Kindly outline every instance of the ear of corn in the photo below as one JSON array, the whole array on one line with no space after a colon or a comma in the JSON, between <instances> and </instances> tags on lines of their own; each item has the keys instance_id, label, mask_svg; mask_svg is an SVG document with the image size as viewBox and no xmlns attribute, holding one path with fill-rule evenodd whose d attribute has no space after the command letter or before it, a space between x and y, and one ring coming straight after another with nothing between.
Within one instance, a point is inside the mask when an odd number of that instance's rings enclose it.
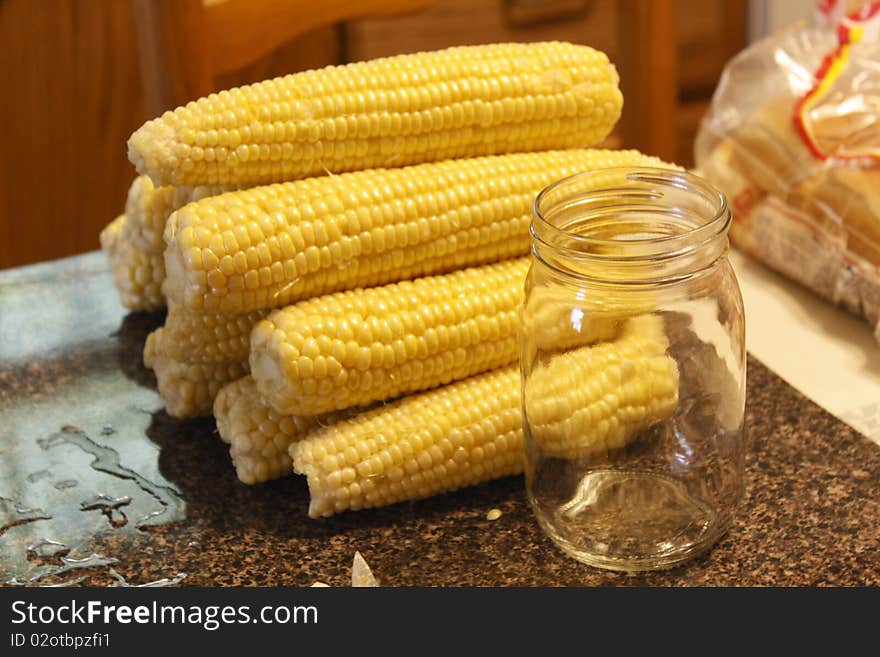
<instances>
[{"instance_id":1,"label":"ear of corn","mask_svg":"<svg viewBox=\"0 0 880 657\"><path fill-rule=\"evenodd\" d=\"M532 201L545 185L577 171L616 166L668 166L659 160L634 151L572 150L507 155L439 162L398 169L361 171L227 193L189 204L171 215L166 230L167 298L195 311L230 314L284 306L305 298L340 290L373 286L528 254Z\"/></svg>"},{"instance_id":2,"label":"ear of corn","mask_svg":"<svg viewBox=\"0 0 880 657\"><path fill-rule=\"evenodd\" d=\"M324 174L497 153L591 146L605 138L618 119L622 104L617 72L605 54L585 46L556 42L471 46L385 58L304 72L212 94L146 123L128 141L129 160L160 185L233 184L243 186L284 181Z\"/></svg>"},{"instance_id":3,"label":"ear of corn","mask_svg":"<svg viewBox=\"0 0 880 657\"><path fill-rule=\"evenodd\" d=\"M679 373L675 360L665 354L668 344L661 317L653 314L633 317L623 321L618 335L613 339L552 356L546 364L536 364L524 386L524 410L532 439L543 455L567 459L581 458L625 446L641 431L671 415L677 406Z\"/></svg>"},{"instance_id":4,"label":"ear of corn","mask_svg":"<svg viewBox=\"0 0 880 657\"><path fill-rule=\"evenodd\" d=\"M239 315L223 315L190 311L170 302L164 325L151 334L149 348L153 352L179 361L198 362L247 361L249 353L251 331L270 311L256 311Z\"/></svg>"},{"instance_id":5,"label":"ear of corn","mask_svg":"<svg viewBox=\"0 0 880 657\"><path fill-rule=\"evenodd\" d=\"M309 516L314 517L327 516L349 509L354 510L387 505L404 500L413 500L521 472L523 467L522 430L519 396L519 373L514 365L422 393L413 395L313 431L304 439L289 445L295 472L307 475L310 494Z\"/></svg>"},{"instance_id":6,"label":"ear of corn","mask_svg":"<svg viewBox=\"0 0 880 657\"><path fill-rule=\"evenodd\" d=\"M169 186L155 187L148 176L141 175L135 178L128 191L125 208L125 213L128 218L126 226L126 234L130 242L141 251L161 255L165 250L164 233L166 221L173 211L191 202L221 193L230 188L219 186L179 187Z\"/></svg>"},{"instance_id":7,"label":"ear of corn","mask_svg":"<svg viewBox=\"0 0 880 657\"><path fill-rule=\"evenodd\" d=\"M309 516L328 516L347 509L361 509L424 497L522 471L523 463L523 411L528 412L531 436L545 453L562 458L578 458L622 447L636 438L642 430L673 415L677 401L678 371L674 361L663 354L667 343L659 316L644 316L631 319L615 340L592 347L585 347L553 360L546 369L534 373L525 387L526 404L521 404L521 383L518 367L513 365L414 395L312 431L289 446L295 472L307 475L310 494ZM626 370L618 376L614 369Z\"/></svg>"},{"instance_id":8,"label":"ear of corn","mask_svg":"<svg viewBox=\"0 0 880 657\"><path fill-rule=\"evenodd\" d=\"M228 443L239 478L249 484L289 474L292 460L294 471L307 475L311 498L309 514L314 517L424 497L522 471L521 384L517 366L512 365L357 413L336 413L322 417L290 417L276 413L262 399L249 376L225 387L218 396L214 408L221 437ZM577 350L564 360L556 360L528 384L525 395L532 400L540 436L547 436L540 445L550 455L562 458L579 458L624 446L650 425L669 417L676 407L678 374L674 361L662 354L666 343L658 316L632 318L612 342ZM632 376L614 376L614 367L629 367ZM613 375L589 367L606 365ZM614 404L608 400L614 396L627 402ZM290 459L280 453L288 448Z\"/></svg>"},{"instance_id":9,"label":"ear of corn","mask_svg":"<svg viewBox=\"0 0 880 657\"><path fill-rule=\"evenodd\" d=\"M532 349L540 348L544 352L568 350L614 339L619 335L626 320L634 316L652 312L657 305L658 295L654 290L627 290L619 295L611 291L601 295L584 294L582 288L546 280L542 280L534 284L527 282L527 303L522 307L520 333L526 339L538 343Z\"/></svg>"},{"instance_id":10,"label":"ear of corn","mask_svg":"<svg viewBox=\"0 0 880 657\"><path fill-rule=\"evenodd\" d=\"M147 176L137 176L129 188L124 212L129 219L126 229L127 235L131 242L143 251L161 254L164 250L164 229L167 218L179 206L175 202L178 189L170 186L156 188Z\"/></svg>"},{"instance_id":11,"label":"ear of corn","mask_svg":"<svg viewBox=\"0 0 880 657\"><path fill-rule=\"evenodd\" d=\"M260 398L252 378L247 376L228 384L218 392L213 408L219 434L222 440L230 445L230 453L238 477L243 483L254 484L277 478L292 473L292 462L288 453L288 446L321 424L333 422L332 416L283 416L275 412Z\"/></svg>"},{"instance_id":12,"label":"ear of corn","mask_svg":"<svg viewBox=\"0 0 880 657\"><path fill-rule=\"evenodd\" d=\"M165 278L164 249L164 231L167 218L176 209L189 202L219 193L223 189L212 187L182 188L166 187L155 188L147 176L137 176L131 185L127 197L125 214L118 217L103 230L100 236L100 243L108 258L122 304L130 310L147 311L158 309L165 305L165 298L161 288Z\"/></svg>"},{"instance_id":13,"label":"ear of corn","mask_svg":"<svg viewBox=\"0 0 880 657\"><path fill-rule=\"evenodd\" d=\"M359 289L311 299L273 313L255 327L251 337L250 369L261 394L279 413L313 415L387 399L454 381L517 360L516 320L529 260L523 258L375 288Z\"/></svg>"},{"instance_id":14,"label":"ear of corn","mask_svg":"<svg viewBox=\"0 0 880 657\"><path fill-rule=\"evenodd\" d=\"M119 293L121 302L127 309L135 311L151 311L162 307L165 303L161 290L161 285L164 278L164 261L163 256L144 251L135 246L126 234L126 227L130 223L127 215L120 215L104 228L100 235L100 243L103 251L107 254L116 287Z\"/></svg>"},{"instance_id":15,"label":"ear of corn","mask_svg":"<svg viewBox=\"0 0 880 657\"><path fill-rule=\"evenodd\" d=\"M202 363L193 363L174 359L152 349L149 336L144 353L144 364L153 370L156 376L160 395L165 403L167 413L173 417L184 418L210 415L215 397L223 386L247 374L247 363L238 360Z\"/></svg>"},{"instance_id":16,"label":"ear of corn","mask_svg":"<svg viewBox=\"0 0 880 657\"><path fill-rule=\"evenodd\" d=\"M172 266L164 288L170 295L168 323L153 336L153 352L177 363L225 362L246 370L246 338L251 326L261 318L266 308L321 294L326 290L366 287L437 271L444 271L527 253L531 200L544 184L580 169L635 164L669 166L637 152L580 150L550 153L529 153L440 163L384 172L366 172L305 180L215 196L184 206L168 220L166 262ZM311 415L327 410L310 408L295 411ZM187 240L201 241L205 248L192 246Z\"/></svg>"}]
</instances>

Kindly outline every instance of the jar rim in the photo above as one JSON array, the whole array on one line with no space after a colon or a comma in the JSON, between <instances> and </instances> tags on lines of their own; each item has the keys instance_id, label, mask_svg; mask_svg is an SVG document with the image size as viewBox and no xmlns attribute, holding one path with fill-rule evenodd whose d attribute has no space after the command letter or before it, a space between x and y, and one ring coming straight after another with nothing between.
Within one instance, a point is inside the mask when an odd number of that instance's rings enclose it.
<instances>
[{"instance_id":1,"label":"jar rim","mask_svg":"<svg viewBox=\"0 0 880 657\"><path fill-rule=\"evenodd\" d=\"M618 261L673 258L692 251L697 246L725 233L731 221L731 212L726 196L713 185L703 178L685 170L637 166L633 167L612 167L574 173L550 184L537 195L533 203L533 219L531 233L534 238L552 247L553 238L564 239L569 253L585 257L601 259L613 259ZM625 180L640 183L650 183L672 187L701 196L713 206L714 213L701 224L675 234L646 236L628 239L624 242L616 239L582 234L560 227L548 220L541 207L547 196L566 185L594 177L613 175L619 173ZM611 198L610 193L632 191L619 187L593 188L583 192L581 198ZM625 246L636 251L636 255L624 255L618 251L613 257L602 254L603 248ZM536 222L542 234L547 232L550 242L536 231ZM652 201L663 196L656 191Z\"/></svg>"}]
</instances>

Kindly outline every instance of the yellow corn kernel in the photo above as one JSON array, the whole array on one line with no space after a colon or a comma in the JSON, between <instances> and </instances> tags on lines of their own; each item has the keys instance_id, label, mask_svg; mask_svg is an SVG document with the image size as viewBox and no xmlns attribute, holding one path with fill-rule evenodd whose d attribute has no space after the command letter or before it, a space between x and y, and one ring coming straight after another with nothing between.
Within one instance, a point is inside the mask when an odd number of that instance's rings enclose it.
<instances>
[{"instance_id":1,"label":"yellow corn kernel","mask_svg":"<svg viewBox=\"0 0 880 657\"><path fill-rule=\"evenodd\" d=\"M261 395L277 412L298 415L314 415L391 398L440 385L513 362L517 357L517 314L529 261L523 258L375 288L360 289L314 298L272 313L256 326L251 336L250 369Z\"/></svg>"},{"instance_id":2,"label":"yellow corn kernel","mask_svg":"<svg viewBox=\"0 0 880 657\"><path fill-rule=\"evenodd\" d=\"M309 179L222 194L189 204L170 215L165 232L167 281L164 290L169 299L194 311L233 314L284 306L309 297L357 287L369 287L528 254L532 202L539 191L553 181L579 171L622 166L671 166L635 151L569 150L505 155L447 161L386 170L371 170Z\"/></svg>"},{"instance_id":3,"label":"yellow corn kernel","mask_svg":"<svg viewBox=\"0 0 880 657\"><path fill-rule=\"evenodd\" d=\"M544 364L536 364L527 380L524 391L524 408L532 439L544 455L560 458L575 459L625 446L640 432L671 415L677 406L679 373L676 361L666 354L668 343L661 316L649 314L623 320L618 335L610 340L553 356Z\"/></svg>"},{"instance_id":4,"label":"yellow corn kernel","mask_svg":"<svg viewBox=\"0 0 880 657\"><path fill-rule=\"evenodd\" d=\"M617 72L604 53L583 46L560 42L469 46L397 56L304 72L215 93L145 123L128 140L128 156L139 172L150 176L158 185L256 185L332 173L498 153L593 145L606 137L619 117L622 104Z\"/></svg>"},{"instance_id":5,"label":"yellow corn kernel","mask_svg":"<svg viewBox=\"0 0 880 657\"><path fill-rule=\"evenodd\" d=\"M355 510L392 504L399 501L419 499L497 478L520 473L523 467L523 448L518 369L513 365L426 392L405 397L397 401L311 431L305 438L289 445L295 472L306 475L310 493L309 516L314 517L327 516L349 509Z\"/></svg>"},{"instance_id":6,"label":"yellow corn kernel","mask_svg":"<svg viewBox=\"0 0 880 657\"><path fill-rule=\"evenodd\" d=\"M165 270L163 256L140 250L125 236L125 228L129 221L126 215L120 215L103 229L100 235L101 249L107 254L115 285L119 293L122 305L132 311L149 311L158 309L165 305L165 300L161 290Z\"/></svg>"}]
</instances>

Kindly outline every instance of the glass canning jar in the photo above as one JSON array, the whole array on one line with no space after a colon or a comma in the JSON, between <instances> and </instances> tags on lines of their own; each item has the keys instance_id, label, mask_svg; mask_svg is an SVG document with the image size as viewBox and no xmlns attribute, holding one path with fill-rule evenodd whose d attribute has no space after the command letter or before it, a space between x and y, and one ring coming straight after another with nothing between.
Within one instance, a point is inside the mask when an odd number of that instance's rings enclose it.
<instances>
[{"instance_id":1,"label":"glass canning jar","mask_svg":"<svg viewBox=\"0 0 880 657\"><path fill-rule=\"evenodd\" d=\"M723 195L700 177L680 171L659 169L608 169L574 175L547 187L535 200L532 227L532 258L521 315L520 340L528 499L542 527L565 552L593 566L630 571L668 567L708 548L727 530L744 489L744 450L745 356L743 306L738 284L727 257L730 210Z\"/></svg>"}]
</instances>

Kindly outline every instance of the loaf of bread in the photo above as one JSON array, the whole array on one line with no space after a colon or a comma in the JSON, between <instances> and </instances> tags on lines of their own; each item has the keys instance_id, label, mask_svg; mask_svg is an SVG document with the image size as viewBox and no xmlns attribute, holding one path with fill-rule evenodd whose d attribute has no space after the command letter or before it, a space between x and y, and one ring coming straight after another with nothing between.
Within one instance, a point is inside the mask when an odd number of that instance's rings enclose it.
<instances>
[{"instance_id":1,"label":"loaf of bread","mask_svg":"<svg viewBox=\"0 0 880 657\"><path fill-rule=\"evenodd\" d=\"M696 155L698 170L728 195L735 216L730 235L735 245L778 271L867 320L875 329L875 335L880 342L880 158L876 154L880 138L880 98L872 96L880 86L880 73L871 66L860 67L861 76L856 80L852 74L840 76L835 89L805 111L799 104L807 87L799 82L804 69L791 70L791 84L778 85L779 71L775 71L773 85L757 76L753 84L764 85L767 95L750 107L737 107L731 84L747 82L744 70L760 71L756 63L763 59L766 66L783 67L788 58L771 56L787 49L784 41L772 48L766 43L740 55L731 64L697 138ZM790 35L790 50L797 50L796 38ZM754 88L748 95L755 98Z\"/></svg>"}]
</instances>

